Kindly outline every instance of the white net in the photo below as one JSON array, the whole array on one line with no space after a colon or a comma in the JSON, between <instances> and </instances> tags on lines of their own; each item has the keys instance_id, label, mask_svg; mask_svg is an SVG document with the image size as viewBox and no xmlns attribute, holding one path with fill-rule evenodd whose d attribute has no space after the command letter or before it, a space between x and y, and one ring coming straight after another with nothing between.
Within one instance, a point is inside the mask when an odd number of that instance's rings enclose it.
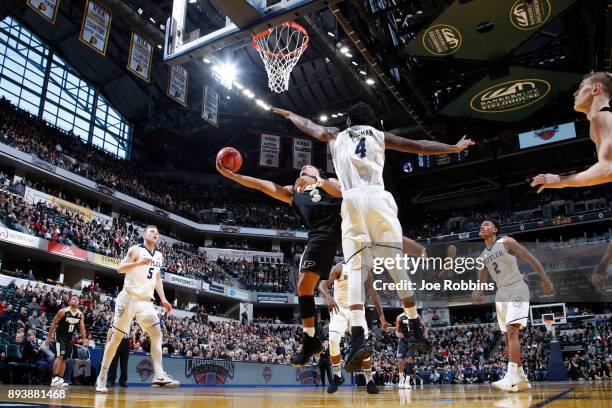
<instances>
[{"instance_id":1,"label":"white net","mask_svg":"<svg viewBox=\"0 0 612 408\"><path fill-rule=\"evenodd\" d=\"M254 36L252 40L254 48L258 51L264 63L268 76L268 83L271 90L278 93L286 91L289 86L290 74L308 45L308 35L304 28L293 22L287 22L267 30Z\"/></svg>"}]
</instances>

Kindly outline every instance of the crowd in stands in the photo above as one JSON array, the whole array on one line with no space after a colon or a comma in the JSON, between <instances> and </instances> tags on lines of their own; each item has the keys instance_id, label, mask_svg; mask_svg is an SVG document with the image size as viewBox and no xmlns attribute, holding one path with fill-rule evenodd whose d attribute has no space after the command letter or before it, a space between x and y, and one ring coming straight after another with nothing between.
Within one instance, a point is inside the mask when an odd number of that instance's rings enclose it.
<instances>
[{"instance_id":1,"label":"crowd in stands","mask_svg":"<svg viewBox=\"0 0 612 408\"><path fill-rule=\"evenodd\" d=\"M30 153L45 161L90 179L102 185L122 192L160 207L165 210L200 222L213 224L224 223L253 227L280 229L301 229L301 223L288 206L277 204L272 199L268 200L259 193L247 191L243 189L230 189L222 185L195 186L177 182L170 183L159 178L146 176L139 167L126 160L119 159L94 146L87 144L74 134L64 132L41 121L26 112L16 108L3 97L0 102L0 141L25 152Z\"/></svg>"}]
</instances>

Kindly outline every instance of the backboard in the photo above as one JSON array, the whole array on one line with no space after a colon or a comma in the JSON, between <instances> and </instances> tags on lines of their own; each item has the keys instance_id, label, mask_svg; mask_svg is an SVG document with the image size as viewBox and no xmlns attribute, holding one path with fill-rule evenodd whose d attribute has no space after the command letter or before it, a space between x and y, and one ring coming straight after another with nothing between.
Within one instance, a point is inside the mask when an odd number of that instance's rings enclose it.
<instances>
[{"instance_id":1,"label":"backboard","mask_svg":"<svg viewBox=\"0 0 612 408\"><path fill-rule=\"evenodd\" d=\"M531 305L530 308L530 318L532 326L543 326L545 317L553 317L553 325L562 324L566 323L566 308L564 303L551 303L553 304Z\"/></svg>"},{"instance_id":2,"label":"backboard","mask_svg":"<svg viewBox=\"0 0 612 408\"><path fill-rule=\"evenodd\" d=\"M253 35L287 21L293 20L338 2L341 0L224 0L214 2L216 8L212 7L212 2L201 0L174 0L172 15L167 21L164 54L164 61L170 65L181 64L221 50L227 46L245 42L250 42ZM211 29L209 24L215 20L223 27Z\"/></svg>"}]
</instances>

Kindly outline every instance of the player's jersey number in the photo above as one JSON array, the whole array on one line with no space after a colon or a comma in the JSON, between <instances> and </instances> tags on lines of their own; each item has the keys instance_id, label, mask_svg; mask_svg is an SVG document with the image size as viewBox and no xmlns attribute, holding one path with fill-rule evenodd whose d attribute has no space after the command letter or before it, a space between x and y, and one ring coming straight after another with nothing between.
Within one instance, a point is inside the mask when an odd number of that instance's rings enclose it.
<instances>
[{"instance_id":1,"label":"player's jersey number","mask_svg":"<svg viewBox=\"0 0 612 408\"><path fill-rule=\"evenodd\" d=\"M361 138L355 149L355 154L360 155L360 158L364 158L366 155L366 148L365 143L366 139L365 138Z\"/></svg>"},{"instance_id":2,"label":"player's jersey number","mask_svg":"<svg viewBox=\"0 0 612 408\"><path fill-rule=\"evenodd\" d=\"M153 275L154 267L151 267L148 272L147 279L151 279Z\"/></svg>"}]
</instances>

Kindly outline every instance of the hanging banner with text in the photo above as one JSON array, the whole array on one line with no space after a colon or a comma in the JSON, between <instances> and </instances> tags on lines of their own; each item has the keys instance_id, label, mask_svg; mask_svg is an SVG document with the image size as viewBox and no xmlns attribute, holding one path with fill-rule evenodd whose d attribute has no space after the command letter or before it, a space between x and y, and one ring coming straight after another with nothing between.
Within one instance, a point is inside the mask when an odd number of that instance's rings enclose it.
<instances>
[{"instance_id":1,"label":"hanging banner with text","mask_svg":"<svg viewBox=\"0 0 612 408\"><path fill-rule=\"evenodd\" d=\"M60 0L28 0L27 3L33 10L45 19L52 24L55 24L56 19L60 4Z\"/></svg>"},{"instance_id":2,"label":"hanging banner with text","mask_svg":"<svg viewBox=\"0 0 612 408\"><path fill-rule=\"evenodd\" d=\"M274 135L262 133L260 136L260 145L259 154L258 165L262 167L269 167L278 168L280 159L281 139L280 135Z\"/></svg>"},{"instance_id":3,"label":"hanging banner with text","mask_svg":"<svg viewBox=\"0 0 612 408\"><path fill-rule=\"evenodd\" d=\"M312 141L310 140L299 138L293 138L293 169L300 170L303 166L312 164Z\"/></svg>"},{"instance_id":4,"label":"hanging banner with text","mask_svg":"<svg viewBox=\"0 0 612 408\"><path fill-rule=\"evenodd\" d=\"M205 84L204 90L204 94L202 106L202 118L206 120L212 124L218 127L218 114L219 98L219 94L217 90Z\"/></svg>"},{"instance_id":5,"label":"hanging banner with text","mask_svg":"<svg viewBox=\"0 0 612 408\"><path fill-rule=\"evenodd\" d=\"M110 10L91 0L87 0L86 6L79 39L85 44L102 55L106 55L106 51L110 32L112 14Z\"/></svg>"},{"instance_id":6,"label":"hanging banner with text","mask_svg":"<svg viewBox=\"0 0 612 408\"><path fill-rule=\"evenodd\" d=\"M169 79L167 94L169 97L185 107L187 106L188 72L182 66L176 65L171 68Z\"/></svg>"},{"instance_id":7,"label":"hanging banner with text","mask_svg":"<svg viewBox=\"0 0 612 408\"><path fill-rule=\"evenodd\" d=\"M327 143L326 146L326 172L336 174L335 169L334 167L332 154L331 152L329 143Z\"/></svg>"},{"instance_id":8,"label":"hanging banner with text","mask_svg":"<svg viewBox=\"0 0 612 408\"><path fill-rule=\"evenodd\" d=\"M129 52L127 69L134 74L148 83L150 80L150 75L152 63L153 49L153 43L134 30L132 33Z\"/></svg>"}]
</instances>

